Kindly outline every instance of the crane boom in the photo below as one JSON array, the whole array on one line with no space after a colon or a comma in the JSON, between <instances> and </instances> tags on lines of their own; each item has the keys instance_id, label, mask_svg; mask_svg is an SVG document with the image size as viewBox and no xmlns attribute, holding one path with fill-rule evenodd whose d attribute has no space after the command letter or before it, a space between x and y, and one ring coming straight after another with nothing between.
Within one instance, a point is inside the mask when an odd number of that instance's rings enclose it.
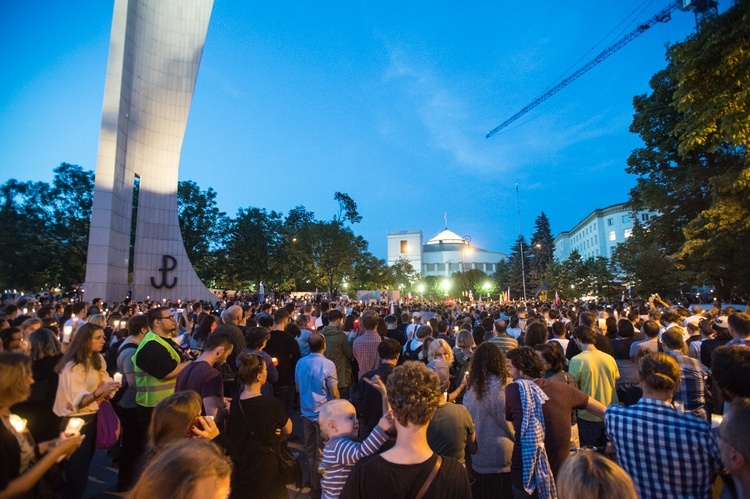
<instances>
[{"instance_id":1,"label":"crane boom","mask_svg":"<svg viewBox=\"0 0 750 499\"><path fill-rule=\"evenodd\" d=\"M498 126L487 133L485 138L488 138L500 131L574 81L598 64L639 36L644 32L656 24L670 20L672 12L681 7L679 2L674 2L652 17L619 40L605 49L594 58L562 81L537 97L519 111Z\"/></svg>"}]
</instances>

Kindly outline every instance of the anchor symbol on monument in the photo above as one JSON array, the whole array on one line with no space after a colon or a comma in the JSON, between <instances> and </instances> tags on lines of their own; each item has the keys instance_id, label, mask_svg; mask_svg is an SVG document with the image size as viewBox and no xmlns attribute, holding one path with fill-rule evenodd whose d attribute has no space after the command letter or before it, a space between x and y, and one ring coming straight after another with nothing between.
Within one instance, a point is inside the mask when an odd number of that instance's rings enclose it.
<instances>
[{"instance_id":1,"label":"anchor symbol on monument","mask_svg":"<svg viewBox=\"0 0 750 499\"><path fill-rule=\"evenodd\" d=\"M172 289L177 283L177 277L174 277L171 284L167 284L167 273L175 269L177 265L177 260L173 256L167 255L163 255L162 260L162 268L157 269L162 273L161 283L157 285L153 276L150 278L152 286L157 289L160 289L164 287L168 289Z\"/></svg>"}]
</instances>

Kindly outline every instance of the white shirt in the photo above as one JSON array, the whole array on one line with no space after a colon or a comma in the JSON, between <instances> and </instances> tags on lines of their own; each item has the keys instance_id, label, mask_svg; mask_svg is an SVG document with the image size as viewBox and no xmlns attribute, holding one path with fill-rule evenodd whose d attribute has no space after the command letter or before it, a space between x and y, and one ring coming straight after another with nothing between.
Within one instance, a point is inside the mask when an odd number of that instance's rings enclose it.
<instances>
[{"instance_id":1,"label":"white shirt","mask_svg":"<svg viewBox=\"0 0 750 499\"><path fill-rule=\"evenodd\" d=\"M66 416L92 414L98 411L99 406L95 401L84 407L79 407L83 398L93 393L100 386L100 379L105 382L112 381L106 370L106 364L102 356L101 361L102 369L98 371L94 369L85 370L83 365L70 362L64 367L59 376L59 382L53 409L54 414L62 417Z\"/></svg>"}]
</instances>

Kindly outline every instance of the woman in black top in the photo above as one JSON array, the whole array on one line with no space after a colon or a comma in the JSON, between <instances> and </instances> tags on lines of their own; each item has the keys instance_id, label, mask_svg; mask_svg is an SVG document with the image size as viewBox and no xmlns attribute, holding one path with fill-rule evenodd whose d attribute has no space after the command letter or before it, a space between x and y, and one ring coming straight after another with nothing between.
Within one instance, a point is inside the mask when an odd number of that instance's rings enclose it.
<instances>
[{"instance_id":1,"label":"woman in black top","mask_svg":"<svg viewBox=\"0 0 750 499\"><path fill-rule=\"evenodd\" d=\"M29 399L11 408L14 413L28 420L28 429L35 439L42 441L57 438L61 418L53 413L53 407L57 390L59 377L55 367L62 357L62 347L52 331L46 328L41 328L31 333L29 337L30 345L30 354L32 361L32 374L34 381Z\"/></svg>"},{"instance_id":2,"label":"woman in black top","mask_svg":"<svg viewBox=\"0 0 750 499\"><path fill-rule=\"evenodd\" d=\"M288 497L285 480L281 473L279 460L277 456L279 445L279 435L289 435L292 430L292 423L280 402L274 397L266 397L261 394L261 388L267 379L267 368L261 356L243 353L238 359L238 369L237 376L244 385L244 389L240 396L233 399L229 417L226 439L228 452L234 464L230 498L248 497L252 490L252 497L274 499Z\"/></svg>"},{"instance_id":3,"label":"woman in black top","mask_svg":"<svg viewBox=\"0 0 750 499\"><path fill-rule=\"evenodd\" d=\"M11 406L27 399L31 392L31 387L34 381L31 375L31 360L21 353L0 352L0 429L0 496L15 497L28 493L54 464L57 460L68 456L79 447L83 439L82 435L67 437L62 436L58 439L35 444L28 431L12 424Z\"/></svg>"}]
</instances>

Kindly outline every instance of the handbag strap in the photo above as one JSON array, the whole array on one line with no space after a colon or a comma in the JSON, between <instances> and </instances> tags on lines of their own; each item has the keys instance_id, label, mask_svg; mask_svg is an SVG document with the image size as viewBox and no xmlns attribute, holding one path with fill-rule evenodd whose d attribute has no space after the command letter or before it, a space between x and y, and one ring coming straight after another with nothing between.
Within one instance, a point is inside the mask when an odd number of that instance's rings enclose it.
<instances>
[{"instance_id":1,"label":"handbag strap","mask_svg":"<svg viewBox=\"0 0 750 499\"><path fill-rule=\"evenodd\" d=\"M429 475L425 481L415 497L415 499L422 499L425 495L427 491L436 477L440 468L442 463L442 459L439 454L435 463Z\"/></svg>"}]
</instances>

